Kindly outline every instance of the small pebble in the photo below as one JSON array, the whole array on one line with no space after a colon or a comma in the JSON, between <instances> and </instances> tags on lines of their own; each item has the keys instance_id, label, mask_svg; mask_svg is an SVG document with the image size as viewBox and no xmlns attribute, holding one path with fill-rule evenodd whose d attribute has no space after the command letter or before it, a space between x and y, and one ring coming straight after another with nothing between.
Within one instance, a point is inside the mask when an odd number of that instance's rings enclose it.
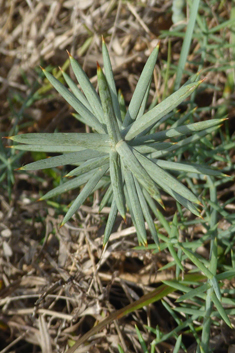
<instances>
[{"instance_id":1,"label":"small pebble","mask_svg":"<svg viewBox=\"0 0 235 353\"><path fill-rule=\"evenodd\" d=\"M7 228L7 229L2 230L1 232L1 236L6 237L7 238L11 236L12 234L11 230Z\"/></svg>"}]
</instances>

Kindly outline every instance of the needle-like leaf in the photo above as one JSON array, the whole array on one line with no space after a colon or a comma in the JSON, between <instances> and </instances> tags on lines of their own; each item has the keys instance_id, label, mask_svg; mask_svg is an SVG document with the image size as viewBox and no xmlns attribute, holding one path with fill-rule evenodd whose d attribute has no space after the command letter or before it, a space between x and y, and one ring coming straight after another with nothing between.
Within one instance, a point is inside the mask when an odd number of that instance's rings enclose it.
<instances>
[{"instance_id":1,"label":"needle-like leaf","mask_svg":"<svg viewBox=\"0 0 235 353\"><path fill-rule=\"evenodd\" d=\"M66 146L74 147L78 146L84 148L98 150L105 152L109 152L110 150L111 142L107 134L99 134L93 133L95 134L77 133L40 133L36 134L31 133L27 134L22 134L10 137L9 138L16 142L24 143L29 145L33 145L42 146L42 148L46 148L52 146L59 146L68 147Z\"/></svg>"},{"instance_id":2,"label":"needle-like leaf","mask_svg":"<svg viewBox=\"0 0 235 353\"><path fill-rule=\"evenodd\" d=\"M78 167L74 169L65 176L67 177L77 176L92 170L93 170L105 164L108 164L109 160L109 156L107 155L105 155L100 157L94 158L92 158L88 160L83 163Z\"/></svg>"},{"instance_id":3,"label":"needle-like leaf","mask_svg":"<svg viewBox=\"0 0 235 353\"><path fill-rule=\"evenodd\" d=\"M106 172L109 166L105 165L97 169L97 170L89 180L84 187L71 206L65 216L61 225L62 226L70 219L79 208L85 200L92 192L99 181Z\"/></svg>"},{"instance_id":4,"label":"needle-like leaf","mask_svg":"<svg viewBox=\"0 0 235 353\"><path fill-rule=\"evenodd\" d=\"M149 175L151 175L155 182L161 186L162 188L164 184L165 184L173 190L177 190L177 193L188 200L197 204L200 204L200 202L194 194L187 188L176 179L169 174L156 164L149 159L133 149L134 154L137 158L140 163L141 163L148 172Z\"/></svg>"},{"instance_id":5,"label":"needle-like leaf","mask_svg":"<svg viewBox=\"0 0 235 353\"><path fill-rule=\"evenodd\" d=\"M116 145L116 149L118 153L119 153L125 164L137 179L142 186L148 191L150 195L160 203L162 204L159 191L156 185L152 179L138 160L133 153L131 149L127 144L125 141L121 141Z\"/></svg>"},{"instance_id":6,"label":"needle-like leaf","mask_svg":"<svg viewBox=\"0 0 235 353\"><path fill-rule=\"evenodd\" d=\"M105 121L110 139L114 144L119 143L117 142L121 140L121 135L119 129L119 128L116 117L114 112L111 94L110 91L105 75L104 75L102 70L98 64L97 65L97 76L99 88L99 91L101 99L104 117L104 121Z\"/></svg>"},{"instance_id":7,"label":"needle-like leaf","mask_svg":"<svg viewBox=\"0 0 235 353\"><path fill-rule=\"evenodd\" d=\"M54 197L70 190L72 190L86 183L96 172L96 170L92 170L92 171L85 173L84 174L79 176L60 185L51 190L39 199L41 200L45 200Z\"/></svg>"},{"instance_id":8,"label":"needle-like leaf","mask_svg":"<svg viewBox=\"0 0 235 353\"><path fill-rule=\"evenodd\" d=\"M43 68L43 71L45 75L50 82L55 88L62 96L75 110L76 111L86 119L87 123L87 125L90 125L95 126L96 131L102 134L103 132L104 134L105 130L101 123L97 118L97 117L90 112L65 86L53 76L45 70Z\"/></svg>"},{"instance_id":9,"label":"needle-like leaf","mask_svg":"<svg viewBox=\"0 0 235 353\"><path fill-rule=\"evenodd\" d=\"M85 161L93 156L95 157L98 156L103 156L100 158L106 158L103 153L99 153L98 151L88 150L84 150L82 151L64 154L59 156L49 158L30 163L20 168L22 170L36 170L43 169L52 168L65 165L74 164L84 161ZM98 164L97 167L99 166ZM75 175L77 174L72 174Z\"/></svg>"},{"instance_id":10,"label":"needle-like leaf","mask_svg":"<svg viewBox=\"0 0 235 353\"><path fill-rule=\"evenodd\" d=\"M86 74L77 61L73 58L69 52L68 53L72 68L77 79L92 109L93 113L99 121L99 122L104 123L104 119L103 114L101 103L98 95Z\"/></svg>"},{"instance_id":11,"label":"needle-like leaf","mask_svg":"<svg viewBox=\"0 0 235 353\"><path fill-rule=\"evenodd\" d=\"M124 172L124 176L126 184L126 189L129 203L128 207L129 206L130 210L137 233L139 243L145 245L146 245L147 241L147 237L146 232L145 225L142 208L141 209L140 203L136 190L135 185L134 178L128 168L125 167L123 168Z\"/></svg>"},{"instance_id":12,"label":"needle-like leaf","mask_svg":"<svg viewBox=\"0 0 235 353\"><path fill-rule=\"evenodd\" d=\"M123 127L125 128L131 124L136 119L143 100L145 95L146 90L147 90L151 79L158 55L159 47L159 43L152 52L146 63L144 68L142 72L136 87L132 98L128 109L123 123ZM137 120L140 122L141 118Z\"/></svg>"},{"instance_id":13,"label":"needle-like leaf","mask_svg":"<svg viewBox=\"0 0 235 353\"><path fill-rule=\"evenodd\" d=\"M102 50L104 66L105 74L109 88L112 100L112 104L113 108L119 127L121 126L122 122L121 113L119 105L117 92L113 74L113 72L109 55L106 44L104 40L104 38L102 38Z\"/></svg>"},{"instance_id":14,"label":"needle-like leaf","mask_svg":"<svg viewBox=\"0 0 235 353\"><path fill-rule=\"evenodd\" d=\"M140 118L134 122L131 126L127 128L127 132L125 136L125 140L127 141L131 140L137 136L143 131L148 128L154 125L158 121L165 115L175 108L191 94L192 94L195 89L203 82L199 81L199 82L190 84L182 87L177 91L157 105L157 106L146 113Z\"/></svg>"},{"instance_id":15,"label":"needle-like leaf","mask_svg":"<svg viewBox=\"0 0 235 353\"><path fill-rule=\"evenodd\" d=\"M125 219L126 218L126 214L125 201L123 190L123 184L121 168L120 162L120 158L117 152L111 150L110 153L110 177L114 196L118 210L123 218Z\"/></svg>"}]
</instances>

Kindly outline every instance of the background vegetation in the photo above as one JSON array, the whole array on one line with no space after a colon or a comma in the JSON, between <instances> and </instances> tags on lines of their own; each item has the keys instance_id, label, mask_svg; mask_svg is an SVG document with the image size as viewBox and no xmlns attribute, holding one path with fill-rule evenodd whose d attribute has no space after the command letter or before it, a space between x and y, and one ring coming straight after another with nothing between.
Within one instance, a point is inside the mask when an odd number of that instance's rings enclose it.
<instances>
[{"instance_id":1,"label":"background vegetation","mask_svg":"<svg viewBox=\"0 0 235 353\"><path fill-rule=\"evenodd\" d=\"M218 130L212 131L206 136L199 136L181 148L170 158L213 167L221 172L220 177L206 177L196 173L177 174L178 178L193 190L202 202L202 218L193 215L166 194L161 194L166 208L157 210L154 216L160 242L160 250L148 235L148 247L138 247L137 237L129 215L126 224L118 217L106 250L102 245L105 225L110 209L109 205L98 211L103 190L96 191L93 197L89 197L76 216L60 229L60 224L75 194L71 192L46 202L35 202L53 187L61 184L69 168L58 168L37 172L13 171L22 165L46 157L43 153L20 153L6 147L10 142L3 139L0 143L0 242L1 304L0 325L0 352L64 352L81 336L85 343L75 352L218 352L233 352L235 341L233 325L234 305L234 233L235 229L234 202L234 72L235 54L234 47L235 11L233 1L183 2L179 1L88 1L6 1L2 3L0 53L1 57L0 134L6 136L31 132L89 132L89 129L71 116L72 110L50 85L39 68L39 63L63 82L60 66L71 75L66 48L80 63L96 87L96 60L102 67L101 34L105 37L111 57L117 88L121 89L128 104L145 62L160 38L161 42L150 93L149 105L160 102L200 70L200 79L207 78L198 89L160 129L176 126L180 119L187 123L229 117ZM199 3L198 16L189 16L197 11L191 7Z\"/></svg>"}]
</instances>

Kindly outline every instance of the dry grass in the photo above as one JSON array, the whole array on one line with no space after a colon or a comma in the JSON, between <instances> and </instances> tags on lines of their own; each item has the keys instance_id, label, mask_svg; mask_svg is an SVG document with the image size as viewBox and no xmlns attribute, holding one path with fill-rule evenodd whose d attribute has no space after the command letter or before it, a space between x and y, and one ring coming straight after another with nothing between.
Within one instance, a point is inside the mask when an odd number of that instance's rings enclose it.
<instances>
[{"instance_id":1,"label":"dry grass","mask_svg":"<svg viewBox=\"0 0 235 353\"><path fill-rule=\"evenodd\" d=\"M51 179L42 173L38 176L46 179L44 183L38 183L34 177L22 173L17 176L11 203L4 191L1 196L0 221L1 242L0 259L1 286L0 297L0 352L65 352L69 338L76 339L112 311L126 305L149 291L160 282L173 276L171 272L156 273L158 269L171 260L170 255L164 252L157 257L149 252L135 252L132 248L137 245L135 230L129 218L126 226L119 219L107 248L103 251L102 244L103 224L109 209L105 208L100 215L97 211L99 193L95 194L94 200L81 208L76 219L60 228L63 212L61 208L57 210L44 203L36 203L39 193L48 189ZM107 38L118 87L123 89L127 102L136 83L139 73L149 53L156 44L161 30L171 28L171 2L163 0L125 2L121 1L87 0L68 1L2 0L0 4L1 11L0 18L0 57L1 63L0 72L1 92L0 105L0 131L9 130L13 122L8 98L17 93L26 98L32 90L32 86L38 78L35 68L40 64L45 65L62 66L67 59L66 48L79 59L92 82L96 82L95 70L97 59L102 65L101 50L101 34ZM170 330L174 324L166 321L164 308L158 304L134 314L123 320L115 322L91 339L89 345L79 349L75 352L117 352L117 344L121 343L128 352L141 351L133 323L136 319L147 342L151 334L142 326L146 323L153 326L157 324L164 330ZM80 130L84 127L74 125L68 106L53 92L53 96L40 98L22 117L21 124L30 121L30 125L22 125L22 131L53 131L55 127ZM167 41L162 41L159 67L155 74L155 87L160 97L171 88L172 81L166 89L162 84L161 69L162 62L167 56ZM177 62L182 41L177 38L173 44L172 61ZM170 341L159 346L160 351L171 351L173 345ZM169 199L166 214L170 220L174 209ZM39 84L44 84L43 79L39 78ZM201 232L203 228L194 231Z\"/></svg>"}]
</instances>

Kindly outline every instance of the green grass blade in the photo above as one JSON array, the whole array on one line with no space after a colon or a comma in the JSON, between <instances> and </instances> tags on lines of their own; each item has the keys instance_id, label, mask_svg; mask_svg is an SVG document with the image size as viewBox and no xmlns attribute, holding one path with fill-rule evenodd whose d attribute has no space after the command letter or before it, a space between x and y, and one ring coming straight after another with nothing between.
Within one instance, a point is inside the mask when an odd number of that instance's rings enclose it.
<instances>
[{"instance_id":1,"label":"green grass blade","mask_svg":"<svg viewBox=\"0 0 235 353\"><path fill-rule=\"evenodd\" d=\"M212 293L211 296L211 298L214 304L221 316L225 323L231 328L232 328L231 322L230 321L221 303L221 302L215 294L216 293Z\"/></svg>"},{"instance_id":2,"label":"green grass blade","mask_svg":"<svg viewBox=\"0 0 235 353\"><path fill-rule=\"evenodd\" d=\"M218 299L220 302L222 298L218 282L215 276L211 279L210 278L210 282Z\"/></svg>"},{"instance_id":3,"label":"green grass blade","mask_svg":"<svg viewBox=\"0 0 235 353\"><path fill-rule=\"evenodd\" d=\"M104 123L103 111L99 97L96 91L86 74L77 61L73 58L69 52L68 51L70 61L72 68L77 80L79 83L92 109L93 113L96 117L100 123ZM80 113L79 110L78 113Z\"/></svg>"},{"instance_id":4,"label":"green grass blade","mask_svg":"<svg viewBox=\"0 0 235 353\"><path fill-rule=\"evenodd\" d=\"M190 288L186 285L181 283L182 281L173 280L167 281L169 280L165 280L162 282L171 287L172 287L177 290L188 293L190 290Z\"/></svg>"},{"instance_id":5,"label":"green grass blade","mask_svg":"<svg viewBox=\"0 0 235 353\"><path fill-rule=\"evenodd\" d=\"M143 353L148 353L148 350L144 340L137 326L138 325L135 325L136 333L137 331L137 336L138 338L143 351Z\"/></svg>"},{"instance_id":6,"label":"green grass blade","mask_svg":"<svg viewBox=\"0 0 235 353\"><path fill-rule=\"evenodd\" d=\"M95 115L92 114L66 87L59 81L53 76L45 70L43 68L43 71L45 75L50 82L54 87L61 95L75 110L77 112L81 115L82 115L85 120L86 118L87 125L93 124L91 125L95 127L96 131L100 133L104 133L105 131L102 125Z\"/></svg>"},{"instance_id":7,"label":"green grass blade","mask_svg":"<svg viewBox=\"0 0 235 353\"><path fill-rule=\"evenodd\" d=\"M179 62L177 67L176 78L174 88L176 90L178 90L182 78L183 72L185 65L189 52L194 28L197 16L200 0L194 0L192 3L191 7L190 16L187 27L180 56Z\"/></svg>"},{"instance_id":8,"label":"green grass blade","mask_svg":"<svg viewBox=\"0 0 235 353\"><path fill-rule=\"evenodd\" d=\"M155 339L153 342L159 343L165 341L171 337L172 337L180 331L181 331L188 326L195 320L197 319L198 315L195 316L197 317L193 316L183 322L170 332L164 335L159 339Z\"/></svg>"},{"instance_id":9,"label":"green grass blade","mask_svg":"<svg viewBox=\"0 0 235 353\"><path fill-rule=\"evenodd\" d=\"M125 353L121 346L118 344L118 347L119 353Z\"/></svg>"},{"instance_id":10,"label":"green grass blade","mask_svg":"<svg viewBox=\"0 0 235 353\"><path fill-rule=\"evenodd\" d=\"M97 170L89 180L84 187L80 193L72 204L65 216L61 225L62 226L72 217L82 204L85 200L92 192L99 181L106 172L109 166L105 165L97 169Z\"/></svg>"},{"instance_id":11,"label":"green grass blade","mask_svg":"<svg viewBox=\"0 0 235 353\"><path fill-rule=\"evenodd\" d=\"M127 131L128 131L125 137L127 141L131 140L137 136L146 129L152 126L164 116L179 105L183 101L203 82L199 81L199 82L190 84L182 87L177 91L164 100L160 103L154 108L142 116L142 117L135 121Z\"/></svg>"},{"instance_id":12,"label":"green grass blade","mask_svg":"<svg viewBox=\"0 0 235 353\"><path fill-rule=\"evenodd\" d=\"M235 18L233 17L226 21L224 21L220 24L210 29L209 30L209 34L211 34L217 32L221 29L225 28L231 25L234 25L235 21Z\"/></svg>"},{"instance_id":13,"label":"green grass blade","mask_svg":"<svg viewBox=\"0 0 235 353\"><path fill-rule=\"evenodd\" d=\"M182 339L182 335L179 335L176 342L173 352L174 353L178 353L180 349Z\"/></svg>"},{"instance_id":14,"label":"green grass blade","mask_svg":"<svg viewBox=\"0 0 235 353\"><path fill-rule=\"evenodd\" d=\"M123 185L121 167L119 154L115 151L111 151L109 160L110 162L110 174L111 182L113 190L114 198L115 198L117 207L120 214L124 219L126 218L126 214L125 201L123 190Z\"/></svg>"},{"instance_id":15,"label":"green grass blade","mask_svg":"<svg viewBox=\"0 0 235 353\"><path fill-rule=\"evenodd\" d=\"M190 290L185 294L180 297L175 301L180 302L187 300L192 300L195 296L199 296L200 297L204 292L210 288L211 288L211 285L208 283L201 285L194 289Z\"/></svg>"},{"instance_id":16,"label":"green grass blade","mask_svg":"<svg viewBox=\"0 0 235 353\"><path fill-rule=\"evenodd\" d=\"M114 111L113 106L112 98L108 84L105 75L104 75L102 70L98 64L97 65L97 76L100 96L103 110L104 120L105 121L110 139L114 144L121 140L121 137L118 125Z\"/></svg>"},{"instance_id":17,"label":"green grass blade","mask_svg":"<svg viewBox=\"0 0 235 353\"><path fill-rule=\"evenodd\" d=\"M203 272L208 278L208 279L212 279L214 277L213 275L202 263L194 254L181 245L180 247L181 247L183 251L187 256L195 265L195 266Z\"/></svg>"},{"instance_id":18,"label":"green grass blade","mask_svg":"<svg viewBox=\"0 0 235 353\"><path fill-rule=\"evenodd\" d=\"M178 256L172 244L170 242L168 245L168 248L170 252L176 263L183 272L184 270L184 269Z\"/></svg>"}]
</instances>

